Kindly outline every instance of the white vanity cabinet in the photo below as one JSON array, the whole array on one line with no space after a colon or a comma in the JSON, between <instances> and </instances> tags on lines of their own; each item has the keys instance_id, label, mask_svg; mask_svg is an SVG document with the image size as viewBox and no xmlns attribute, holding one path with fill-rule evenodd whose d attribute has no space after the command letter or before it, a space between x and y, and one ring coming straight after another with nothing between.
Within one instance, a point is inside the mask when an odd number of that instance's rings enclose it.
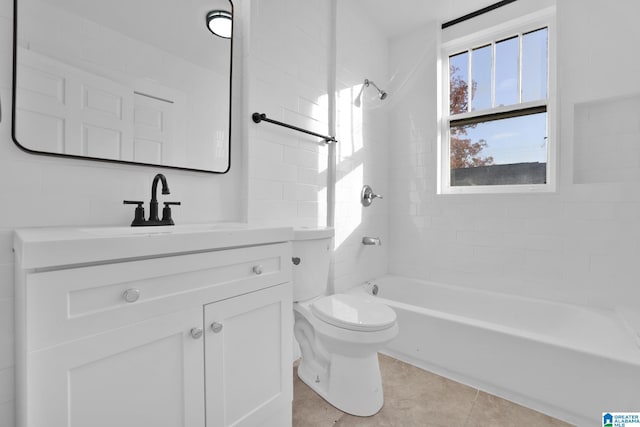
<instances>
[{"instance_id":1,"label":"white vanity cabinet","mask_svg":"<svg viewBox=\"0 0 640 427\"><path fill-rule=\"evenodd\" d=\"M153 253L141 251L141 257L120 259L116 254L100 262L32 267L38 263L29 259L29 246L20 242L21 234L16 234L16 296L18 423L19 427L158 427L291 426L292 376L291 362L292 304L290 246L283 230L282 237L258 240L254 245L219 247L191 252ZM168 238L161 236L145 236L147 240Z\"/></svg>"},{"instance_id":2,"label":"white vanity cabinet","mask_svg":"<svg viewBox=\"0 0 640 427\"><path fill-rule=\"evenodd\" d=\"M26 360L27 378L26 413L21 426L40 426L200 426L204 425L203 343L189 336L190 329L201 324L202 309L195 308L157 317L103 333L49 348L29 353Z\"/></svg>"},{"instance_id":3,"label":"white vanity cabinet","mask_svg":"<svg viewBox=\"0 0 640 427\"><path fill-rule=\"evenodd\" d=\"M286 406L290 407L292 399L292 381L291 348L285 344L286 339L291 342L292 290L289 284L266 289L242 296L208 304L204 310L205 328L205 364L206 426L272 426L277 427L291 425L291 410L286 413L278 409Z\"/></svg>"}]
</instances>

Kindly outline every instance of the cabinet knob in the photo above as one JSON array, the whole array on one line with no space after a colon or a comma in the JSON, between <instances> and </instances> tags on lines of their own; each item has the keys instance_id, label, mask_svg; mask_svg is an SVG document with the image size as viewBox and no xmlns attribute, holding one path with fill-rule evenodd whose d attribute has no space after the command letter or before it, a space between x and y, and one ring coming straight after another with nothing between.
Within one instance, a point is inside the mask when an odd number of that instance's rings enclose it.
<instances>
[{"instance_id":1,"label":"cabinet knob","mask_svg":"<svg viewBox=\"0 0 640 427\"><path fill-rule=\"evenodd\" d=\"M259 275L263 273L263 266L261 265L255 265L253 268L253 272L257 275Z\"/></svg>"},{"instance_id":2,"label":"cabinet knob","mask_svg":"<svg viewBox=\"0 0 640 427\"><path fill-rule=\"evenodd\" d=\"M203 332L202 328L195 327L190 330L190 334L193 339L198 339L202 337L203 333Z\"/></svg>"},{"instance_id":3,"label":"cabinet knob","mask_svg":"<svg viewBox=\"0 0 640 427\"><path fill-rule=\"evenodd\" d=\"M137 289L132 288L127 290L123 293L123 298L127 303L131 303L135 302L139 299L140 295L140 291Z\"/></svg>"},{"instance_id":4,"label":"cabinet knob","mask_svg":"<svg viewBox=\"0 0 640 427\"><path fill-rule=\"evenodd\" d=\"M222 330L223 326L222 324L217 322L213 322L210 326L212 331L215 333L219 333Z\"/></svg>"}]
</instances>

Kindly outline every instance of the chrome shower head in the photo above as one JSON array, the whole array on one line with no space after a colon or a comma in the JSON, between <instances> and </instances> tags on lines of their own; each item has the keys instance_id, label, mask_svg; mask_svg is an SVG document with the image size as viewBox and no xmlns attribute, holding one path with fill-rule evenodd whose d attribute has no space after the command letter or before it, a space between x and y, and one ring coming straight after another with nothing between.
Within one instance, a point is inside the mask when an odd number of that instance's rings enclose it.
<instances>
[{"instance_id":1,"label":"chrome shower head","mask_svg":"<svg viewBox=\"0 0 640 427\"><path fill-rule=\"evenodd\" d=\"M386 91L382 90L372 81L368 79L365 79L364 82L363 86L361 87L360 91L357 96L354 100L353 102L354 106L359 107L361 106L361 101L362 95L364 91L364 88L369 86L372 85L378 92L378 97L381 101L387 98L388 94Z\"/></svg>"},{"instance_id":2,"label":"chrome shower head","mask_svg":"<svg viewBox=\"0 0 640 427\"><path fill-rule=\"evenodd\" d=\"M378 96L380 100L383 100L387 98L388 94L387 92L379 88L373 81L366 79L365 78L364 85L364 86L369 87L367 86L372 85L378 92Z\"/></svg>"}]
</instances>

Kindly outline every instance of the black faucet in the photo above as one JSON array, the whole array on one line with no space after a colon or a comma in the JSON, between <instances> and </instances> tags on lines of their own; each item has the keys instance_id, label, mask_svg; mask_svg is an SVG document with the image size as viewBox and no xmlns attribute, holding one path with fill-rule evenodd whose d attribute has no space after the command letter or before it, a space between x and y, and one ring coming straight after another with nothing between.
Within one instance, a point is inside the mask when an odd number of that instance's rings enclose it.
<instances>
[{"instance_id":1,"label":"black faucet","mask_svg":"<svg viewBox=\"0 0 640 427\"><path fill-rule=\"evenodd\" d=\"M158 173L154 178L152 184L151 198L150 205L149 222L159 222L158 213L157 188L159 180L162 182L162 194L165 195L171 194L167 182L166 177L162 174Z\"/></svg>"},{"instance_id":2,"label":"black faucet","mask_svg":"<svg viewBox=\"0 0 640 427\"><path fill-rule=\"evenodd\" d=\"M174 225L175 224L171 216L171 210L170 205L181 205L181 202L164 202L163 214L162 219L158 219L158 209L157 190L158 182L161 181L162 185L162 194L170 194L166 178L163 174L157 174L154 178L152 184L149 219L145 220L144 210L142 201L136 201L124 200L123 204L136 204L135 215L131 226L151 226Z\"/></svg>"}]
</instances>

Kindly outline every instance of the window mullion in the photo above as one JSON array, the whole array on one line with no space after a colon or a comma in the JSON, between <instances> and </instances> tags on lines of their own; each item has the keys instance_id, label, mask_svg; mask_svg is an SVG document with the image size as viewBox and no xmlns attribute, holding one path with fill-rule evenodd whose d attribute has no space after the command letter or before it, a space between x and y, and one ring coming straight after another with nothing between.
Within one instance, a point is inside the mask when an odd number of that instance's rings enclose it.
<instances>
[{"instance_id":1,"label":"window mullion","mask_svg":"<svg viewBox=\"0 0 640 427\"><path fill-rule=\"evenodd\" d=\"M468 74L467 78L468 92L467 97L468 95L467 106L467 112L471 112L472 110L473 87L472 76L472 56L473 50L469 49L467 52L468 66Z\"/></svg>"},{"instance_id":2,"label":"window mullion","mask_svg":"<svg viewBox=\"0 0 640 427\"><path fill-rule=\"evenodd\" d=\"M491 64L491 108L495 108L495 101L496 95L495 97L496 86L495 82L496 70L496 42L492 40L491 47L491 53L492 57Z\"/></svg>"},{"instance_id":3,"label":"window mullion","mask_svg":"<svg viewBox=\"0 0 640 427\"><path fill-rule=\"evenodd\" d=\"M501 111L497 111L454 119L449 119L449 127L463 126L472 125L480 123L517 117L521 117L533 114L547 112L547 107L546 102L540 105L534 105L523 108L507 109L502 109Z\"/></svg>"},{"instance_id":4,"label":"window mullion","mask_svg":"<svg viewBox=\"0 0 640 427\"><path fill-rule=\"evenodd\" d=\"M543 99L541 100L531 101L523 103L506 106L501 106L489 109L477 110L468 113L450 114L447 118L448 121L468 120L476 117L500 114L504 114L513 111L521 111L533 109L539 107L545 106L549 103L547 99Z\"/></svg>"},{"instance_id":5,"label":"window mullion","mask_svg":"<svg viewBox=\"0 0 640 427\"><path fill-rule=\"evenodd\" d=\"M518 103L521 104L522 102L522 95L523 89L522 85L523 69L522 65L523 63L522 53L523 51L522 47L523 41L523 34L519 32L518 37Z\"/></svg>"}]
</instances>

